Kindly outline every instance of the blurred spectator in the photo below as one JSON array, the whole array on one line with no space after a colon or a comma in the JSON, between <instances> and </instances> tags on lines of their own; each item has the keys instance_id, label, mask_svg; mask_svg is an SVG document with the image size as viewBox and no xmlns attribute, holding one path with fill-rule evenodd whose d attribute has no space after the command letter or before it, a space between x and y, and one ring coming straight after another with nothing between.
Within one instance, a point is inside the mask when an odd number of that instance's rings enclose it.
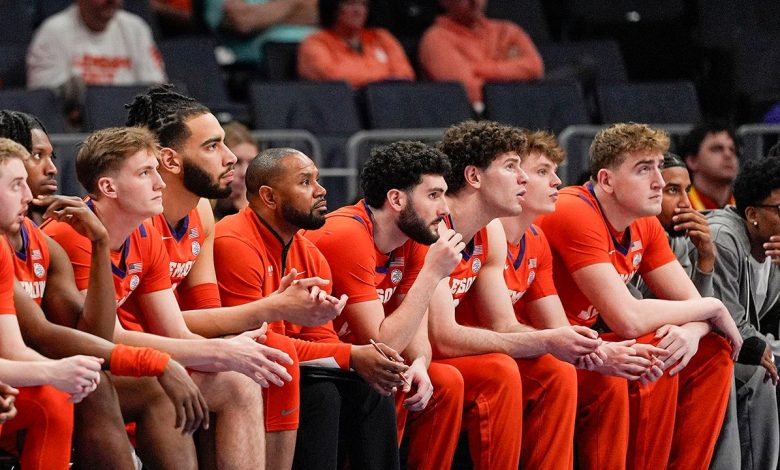
<instances>
[{"instance_id":1,"label":"blurred spectator","mask_svg":"<svg viewBox=\"0 0 780 470\"><path fill-rule=\"evenodd\" d=\"M27 54L27 80L29 88L56 88L64 98L70 123L77 123L83 97L83 90L86 85L124 85L166 82L166 77L161 56L154 42L150 27L139 17L121 9L123 0L76 0L67 8L44 21L34 36Z\"/></svg>"},{"instance_id":2,"label":"blurred spectator","mask_svg":"<svg viewBox=\"0 0 780 470\"><path fill-rule=\"evenodd\" d=\"M348 82L354 87L361 87L369 83L391 79L414 80L414 73L401 45L387 30L381 29L365 28L368 11L367 0L319 0L320 23L324 29L306 38L300 46L298 56L298 72L301 78L312 80L343 80Z\"/></svg>"},{"instance_id":3,"label":"blurred spectator","mask_svg":"<svg viewBox=\"0 0 780 470\"><path fill-rule=\"evenodd\" d=\"M739 166L737 155L737 139L732 129L724 125L713 123L706 123L696 127L682 140L680 153L684 158L692 177L693 184L688 195L693 209L700 210L716 209L735 204L732 192L732 186L737 174Z\"/></svg>"},{"instance_id":4,"label":"blurred spectator","mask_svg":"<svg viewBox=\"0 0 780 470\"><path fill-rule=\"evenodd\" d=\"M300 42L311 33L316 31L317 17L317 0L204 0L204 22L220 36L223 43L234 52L236 63L259 65L262 58L262 45L267 42Z\"/></svg>"},{"instance_id":5,"label":"blurred spectator","mask_svg":"<svg viewBox=\"0 0 780 470\"><path fill-rule=\"evenodd\" d=\"M228 197L217 200L214 208L215 218L220 219L228 215L234 214L248 205L246 195L245 174L249 163L259 152L257 142L252 136L249 129L239 122L233 121L223 126L225 133L224 143L238 158L233 168L235 172L233 181L231 185L231 193Z\"/></svg>"},{"instance_id":6,"label":"blurred spectator","mask_svg":"<svg viewBox=\"0 0 780 470\"><path fill-rule=\"evenodd\" d=\"M488 19L483 13L488 0L439 0L445 11L425 33L420 43L419 58L422 68L429 77L435 80L455 80L462 81L477 112L482 111L482 85L488 81L528 81L541 78L545 72L541 57L528 34L515 24L508 21Z\"/></svg>"}]
</instances>

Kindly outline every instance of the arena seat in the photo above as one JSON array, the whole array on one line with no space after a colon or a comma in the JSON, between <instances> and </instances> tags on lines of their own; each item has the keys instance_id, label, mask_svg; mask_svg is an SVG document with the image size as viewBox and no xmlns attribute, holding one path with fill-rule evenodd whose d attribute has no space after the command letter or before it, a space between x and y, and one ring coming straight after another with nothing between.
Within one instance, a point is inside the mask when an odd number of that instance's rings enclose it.
<instances>
[{"instance_id":1,"label":"arena seat","mask_svg":"<svg viewBox=\"0 0 780 470\"><path fill-rule=\"evenodd\" d=\"M24 89L0 90L0 109L11 109L26 112L37 116L43 123L46 127L49 133L61 133L65 131L65 123L61 103L50 89L36 89L30 90Z\"/></svg>"},{"instance_id":2,"label":"arena seat","mask_svg":"<svg viewBox=\"0 0 780 470\"><path fill-rule=\"evenodd\" d=\"M376 129L432 128L442 128L472 117L472 109L462 84L458 82L424 82L395 81L368 84L365 88L365 102L369 127Z\"/></svg>"},{"instance_id":3,"label":"arena seat","mask_svg":"<svg viewBox=\"0 0 780 470\"><path fill-rule=\"evenodd\" d=\"M507 124L532 129L544 129L557 133L570 125L589 123L588 115L581 85L572 81L567 82L505 83L487 83L483 89L486 118Z\"/></svg>"},{"instance_id":4,"label":"arena seat","mask_svg":"<svg viewBox=\"0 0 780 470\"><path fill-rule=\"evenodd\" d=\"M639 83L598 85L597 90L598 100L602 121L608 123L633 121L653 124L696 123L701 121L702 116L695 87L692 82L671 82L667 83Z\"/></svg>"}]
</instances>

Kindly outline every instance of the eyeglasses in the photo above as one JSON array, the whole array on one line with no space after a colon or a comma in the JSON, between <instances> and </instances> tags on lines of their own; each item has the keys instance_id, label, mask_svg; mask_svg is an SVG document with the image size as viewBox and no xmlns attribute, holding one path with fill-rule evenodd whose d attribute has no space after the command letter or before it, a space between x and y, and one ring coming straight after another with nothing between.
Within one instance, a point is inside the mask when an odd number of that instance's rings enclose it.
<instances>
[{"instance_id":1,"label":"eyeglasses","mask_svg":"<svg viewBox=\"0 0 780 470\"><path fill-rule=\"evenodd\" d=\"M780 204L758 204L753 207L770 208L774 208L777 212L779 218L780 216Z\"/></svg>"}]
</instances>

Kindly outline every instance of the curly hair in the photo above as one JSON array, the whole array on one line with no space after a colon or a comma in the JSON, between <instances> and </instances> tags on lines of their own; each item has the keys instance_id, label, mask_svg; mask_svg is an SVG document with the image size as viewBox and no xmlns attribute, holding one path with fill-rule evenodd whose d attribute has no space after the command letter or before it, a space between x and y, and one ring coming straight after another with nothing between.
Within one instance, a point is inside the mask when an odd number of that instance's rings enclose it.
<instances>
[{"instance_id":1,"label":"curly hair","mask_svg":"<svg viewBox=\"0 0 780 470\"><path fill-rule=\"evenodd\" d=\"M388 191L395 189L406 191L412 190L416 185L420 184L423 175L440 175L446 178L450 171L450 164L444 154L436 149L421 142L413 141L398 141L386 146L380 147L372 150L370 157L364 165L361 175L361 186L366 202L372 207L381 208L384 204Z\"/></svg>"},{"instance_id":2,"label":"curly hair","mask_svg":"<svg viewBox=\"0 0 780 470\"><path fill-rule=\"evenodd\" d=\"M653 128L645 124L629 123L618 123L600 131L594 139L589 149L590 165L590 174L594 179L600 170L605 168L614 169L620 166L625 160L628 153L643 152L657 152L662 154L668 151L670 140L666 132L660 129Z\"/></svg>"},{"instance_id":3,"label":"curly hair","mask_svg":"<svg viewBox=\"0 0 780 470\"><path fill-rule=\"evenodd\" d=\"M527 139L522 130L490 121L473 121L469 120L453 125L447 129L441 142L437 143L437 148L447 156L452 167L452 171L446 178L449 192L455 194L465 185L464 171L466 167L472 165L484 170L500 155L510 152L515 152L519 155L524 155L527 150Z\"/></svg>"},{"instance_id":4,"label":"curly hair","mask_svg":"<svg viewBox=\"0 0 780 470\"><path fill-rule=\"evenodd\" d=\"M745 211L747 207L761 205L765 199L769 197L773 191L780 188L780 157L774 156L771 156L761 159L747 161L742 167L734 183L733 195L736 203L737 210L742 217L746 218Z\"/></svg>"},{"instance_id":5,"label":"curly hair","mask_svg":"<svg viewBox=\"0 0 780 470\"><path fill-rule=\"evenodd\" d=\"M524 130L524 134L527 138L528 144L527 154L535 152L546 157L556 165L560 165L565 158L565 153L558 143L554 134L539 130L536 131Z\"/></svg>"},{"instance_id":6,"label":"curly hair","mask_svg":"<svg viewBox=\"0 0 780 470\"><path fill-rule=\"evenodd\" d=\"M179 150L182 143L188 139L191 134L186 124L189 119L211 112L208 108L194 99L176 92L172 84L153 86L145 93L136 96L131 103L124 105L128 109L127 126L142 126L147 128L155 134L161 146Z\"/></svg>"},{"instance_id":7,"label":"curly hair","mask_svg":"<svg viewBox=\"0 0 780 470\"><path fill-rule=\"evenodd\" d=\"M120 127L99 130L88 136L81 146L76 158L76 169L77 179L90 195L97 196L97 183L99 179L107 174L118 171L124 161L141 150L147 150L156 154L158 150L158 145L153 133L144 127Z\"/></svg>"}]
</instances>

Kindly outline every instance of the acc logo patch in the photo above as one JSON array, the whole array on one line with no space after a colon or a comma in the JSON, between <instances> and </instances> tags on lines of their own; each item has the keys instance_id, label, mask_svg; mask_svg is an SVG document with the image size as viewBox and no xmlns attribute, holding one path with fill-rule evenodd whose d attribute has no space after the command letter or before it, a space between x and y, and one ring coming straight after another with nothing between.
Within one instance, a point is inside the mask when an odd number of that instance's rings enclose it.
<instances>
[{"instance_id":1,"label":"acc logo patch","mask_svg":"<svg viewBox=\"0 0 780 470\"><path fill-rule=\"evenodd\" d=\"M45 269L42 265L38 263L34 263L33 268L34 274L39 278L43 278L45 274L46 274Z\"/></svg>"},{"instance_id":2,"label":"acc logo patch","mask_svg":"<svg viewBox=\"0 0 780 470\"><path fill-rule=\"evenodd\" d=\"M200 242L194 241L192 243L192 252L195 256L199 255L199 254L201 247L199 243Z\"/></svg>"},{"instance_id":3,"label":"acc logo patch","mask_svg":"<svg viewBox=\"0 0 780 470\"><path fill-rule=\"evenodd\" d=\"M535 279L535 271L531 271L529 274L527 281L527 285L531 285Z\"/></svg>"},{"instance_id":4,"label":"acc logo patch","mask_svg":"<svg viewBox=\"0 0 780 470\"><path fill-rule=\"evenodd\" d=\"M481 262L479 258L475 258L472 264L472 270L474 273L478 273L481 268Z\"/></svg>"},{"instance_id":5,"label":"acc logo patch","mask_svg":"<svg viewBox=\"0 0 780 470\"><path fill-rule=\"evenodd\" d=\"M403 273L398 269L394 269L391 273L391 280L393 284L398 284L401 280L403 276Z\"/></svg>"},{"instance_id":6,"label":"acc logo patch","mask_svg":"<svg viewBox=\"0 0 780 470\"><path fill-rule=\"evenodd\" d=\"M137 275L133 275L131 278L130 283L130 289L133 290L138 287L139 283L140 283L140 279Z\"/></svg>"},{"instance_id":7,"label":"acc logo patch","mask_svg":"<svg viewBox=\"0 0 780 470\"><path fill-rule=\"evenodd\" d=\"M633 258L632 263L634 267L636 267L640 265L642 259L642 255L638 253Z\"/></svg>"}]
</instances>

